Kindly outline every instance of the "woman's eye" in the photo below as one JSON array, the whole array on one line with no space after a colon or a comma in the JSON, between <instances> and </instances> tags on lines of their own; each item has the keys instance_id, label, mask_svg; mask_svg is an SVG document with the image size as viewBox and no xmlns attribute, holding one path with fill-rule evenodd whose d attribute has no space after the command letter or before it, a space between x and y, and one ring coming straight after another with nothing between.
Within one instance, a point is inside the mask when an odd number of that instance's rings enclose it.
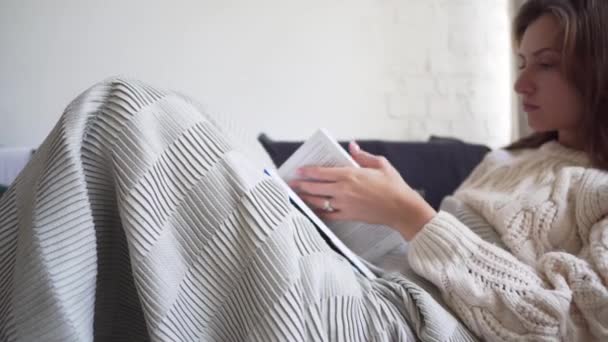
<instances>
[{"instance_id":1,"label":"woman's eye","mask_svg":"<svg viewBox=\"0 0 608 342\"><path fill-rule=\"evenodd\" d=\"M557 64L555 61L548 60L542 61L542 60L538 62L538 65L543 69L550 69L554 68Z\"/></svg>"}]
</instances>

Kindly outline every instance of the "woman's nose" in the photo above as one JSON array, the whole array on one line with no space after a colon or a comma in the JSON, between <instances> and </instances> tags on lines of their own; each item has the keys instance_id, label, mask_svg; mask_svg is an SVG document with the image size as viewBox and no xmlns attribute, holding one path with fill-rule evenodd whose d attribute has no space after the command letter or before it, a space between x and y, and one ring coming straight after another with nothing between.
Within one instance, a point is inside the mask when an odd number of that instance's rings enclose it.
<instances>
[{"instance_id":1,"label":"woman's nose","mask_svg":"<svg viewBox=\"0 0 608 342\"><path fill-rule=\"evenodd\" d=\"M529 95L534 92L536 88L534 83L530 76L529 72L524 69L519 74L514 84L514 89L518 94L525 95Z\"/></svg>"}]
</instances>

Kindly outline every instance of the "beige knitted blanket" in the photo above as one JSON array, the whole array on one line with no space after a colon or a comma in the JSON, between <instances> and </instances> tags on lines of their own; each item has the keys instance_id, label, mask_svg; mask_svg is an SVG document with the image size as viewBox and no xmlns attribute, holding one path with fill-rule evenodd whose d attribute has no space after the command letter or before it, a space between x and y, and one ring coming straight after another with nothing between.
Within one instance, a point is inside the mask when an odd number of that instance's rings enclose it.
<instances>
[{"instance_id":1,"label":"beige knitted blanket","mask_svg":"<svg viewBox=\"0 0 608 342\"><path fill-rule=\"evenodd\" d=\"M268 159L254 141L244 141L188 98L134 81L112 79L95 85L72 102L33 158L0 201L0 341L403 341L415 338L425 341L468 341L475 340L464 326L415 283L400 276L380 273L376 280L368 280L355 271L346 259L329 248L306 217L291 206L284 191L261 171Z\"/></svg>"}]
</instances>

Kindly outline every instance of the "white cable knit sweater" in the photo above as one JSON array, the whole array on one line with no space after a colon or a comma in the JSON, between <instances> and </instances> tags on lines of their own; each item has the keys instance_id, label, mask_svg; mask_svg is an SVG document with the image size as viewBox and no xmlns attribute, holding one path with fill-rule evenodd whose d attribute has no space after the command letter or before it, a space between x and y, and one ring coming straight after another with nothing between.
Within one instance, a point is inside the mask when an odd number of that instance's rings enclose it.
<instances>
[{"instance_id":1,"label":"white cable knit sweater","mask_svg":"<svg viewBox=\"0 0 608 342\"><path fill-rule=\"evenodd\" d=\"M487 220L496 230L511 253L483 240L449 213L441 212L426 225L410 243L408 258L412 268L419 274L431 281L440 289L446 301L475 333L489 341L577 341L608 340L608 173L591 167L588 159L584 153L569 149L556 142L549 142L539 148L510 152L499 150L489 153L454 195Z\"/></svg>"}]
</instances>

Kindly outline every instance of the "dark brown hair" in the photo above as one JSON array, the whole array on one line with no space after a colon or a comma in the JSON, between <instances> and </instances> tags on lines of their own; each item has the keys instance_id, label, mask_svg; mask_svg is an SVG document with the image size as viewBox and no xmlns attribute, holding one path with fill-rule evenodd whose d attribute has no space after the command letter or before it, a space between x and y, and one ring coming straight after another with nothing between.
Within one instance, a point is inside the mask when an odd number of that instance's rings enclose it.
<instances>
[{"instance_id":1,"label":"dark brown hair","mask_svg":"<svg viewBox=\"0 0 608 342\"><path fill-rule=\"evenodd\" d=\"M514 45L519 45L528 26L543 15L548 14L554 15L562 30L562 40L563 71L565 75L583 95L584 116L582 120L582 127L584 140L584 150L589 156L595 167L608 170L608 0L528 0L520 8L513 22L513 29ZM534 133L508 146L509 150L524 148L535 148L548 141L557 139L557 131Z\"/></svg>"}]
</instances>

